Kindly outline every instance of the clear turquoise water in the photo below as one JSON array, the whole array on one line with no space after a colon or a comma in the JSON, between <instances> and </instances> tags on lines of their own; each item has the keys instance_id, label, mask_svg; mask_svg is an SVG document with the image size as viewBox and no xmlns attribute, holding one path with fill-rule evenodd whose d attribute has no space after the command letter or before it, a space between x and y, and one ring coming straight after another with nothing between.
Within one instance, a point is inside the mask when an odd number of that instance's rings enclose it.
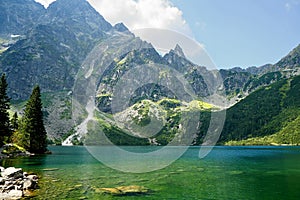
<instances>
[{"instance_id":1,"label":"clear turquoise water","mask_svg":"<svg viewBox=\"0 0 300 200\"><path fill-rule=\"evenodd\" d=\"M49 147L53 154L40 157L8 159L1 162L6 167L11 166L22 167L26 171L38 173L40 177L40 188L37 192L37 196L32 199L116 199L120 200L131 199L201 199L207 200L218 199L238 200L243 199L300 199L300 147L215 147L211 153L205 158L200 160L198 157L199 147L192 147L178 160L171 165L161 170L142 174L123 173L109 168L97 161L86 151L85 147ZM140 185L149 188L154 192L145 196L116 197L102 194L96 192L96 188L109 187L125 186L128 185ZM153 148L151 147L126 147L132 150L139 150L139 148ZM51 171L44 170L51 168L57 168L57 170Z\"/></svg>"}]
</instances>

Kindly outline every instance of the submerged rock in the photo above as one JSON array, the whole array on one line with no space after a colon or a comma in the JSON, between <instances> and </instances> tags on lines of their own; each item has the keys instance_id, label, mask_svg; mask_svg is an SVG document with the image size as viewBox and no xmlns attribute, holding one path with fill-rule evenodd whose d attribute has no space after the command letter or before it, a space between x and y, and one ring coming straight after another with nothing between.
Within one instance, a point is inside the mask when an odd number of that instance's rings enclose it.
<instances>
[{"instance_id":1,"label":"submerged rock","mask_svg":"<svg viewBox=\"0 0 300 200\"><path fill-rule=\"evenodd\" d=\"M46 168L41 170L45 171L56 171L60 169L58 168Z\"/></svg>"},{"instance_id":2,"label":"submerged rock","mask_svg":"<svg viewBox=\"0 0 300 200\"><path fill-rule=\"evenodd\" d=\"M137 195L148 194L150 191L151 190L145 187L141 186L131 185L133 186L122 186L114 188L98 188L97 187L96 192L113 195L118 196L128 196Z\"/></svg>"},{"instance_id":3,"label":"submerged rock","mask_svg":"<svg viewBox=\"0 0 300 200\"><path fill-rule=\"evenodd\" d=\"M96 189L97 194L98 193L102 193L114 195L123 195L122 191L118 190L120 189L114 188L98 188L100 189Z\"/></svg>"}]
</instances>

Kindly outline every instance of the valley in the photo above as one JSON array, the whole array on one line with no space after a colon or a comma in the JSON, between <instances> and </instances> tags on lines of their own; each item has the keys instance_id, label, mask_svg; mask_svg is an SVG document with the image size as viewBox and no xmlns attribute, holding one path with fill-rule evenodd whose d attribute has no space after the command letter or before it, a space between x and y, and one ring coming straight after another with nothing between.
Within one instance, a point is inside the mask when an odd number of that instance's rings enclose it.
<instances>
[{"instance_id":1,"label":"valley","mask_svg":"<svg viewBox=\"0 0 300 200\"><path fill-rule=\"evenodd\" d=\"M222 145L300 145L299 128L299 119L300 105L299 101L300 45L276 63L257 67L211 70L193 63L186 56L182 48L178 45L164 55L160 54L151 44L137 37L122 23L111 26L88 2L81 0L72 1L58 0L46 9L34 1L27 1L22 4L6 0L0 5L4 11L12 4L17 10L7 14L22 20L12 20L9 24L3 17L0 35L0 73L6 73L9 85L8 94L12 101L12 113L16 111L21 115L25 104L34 85L40 85L42 93L44 119L49 141L55 144L84 144L84 136L78 132L82 129L79 125L84 121L88 129L90 120L98 125L114 143L120 145L166 145L179 133L182 126L180 119L183 114L195 109L199 114L199 125L190 145L201 145L211 122L211 115L226 109L226 119L218 143ZM114 110L113 103L120 100L113 94L120 81L139 66L153 65L160 66L160 74L156 79L150 80L152 71L146 71L135 76L141 76L140 87L125 88L131 96L121 109ZM186 99L178 97L176 87L186 87L182 84L176 85L171 78L173 70L182 75L194 95ZM212 101L212 95L218 95L227 105L215 105ZM84 109L90 96L93 96L94 105L92 110ZM149 138L141 134L150 123L152 130L148 129ZM148 80L148 84L142 84L142 80ZM86 88L76 86L81 84L85 84ZM94 86L87 85L90 81ZM88 130L90 133L97 130Z\"/></svg>"}]
</instances>

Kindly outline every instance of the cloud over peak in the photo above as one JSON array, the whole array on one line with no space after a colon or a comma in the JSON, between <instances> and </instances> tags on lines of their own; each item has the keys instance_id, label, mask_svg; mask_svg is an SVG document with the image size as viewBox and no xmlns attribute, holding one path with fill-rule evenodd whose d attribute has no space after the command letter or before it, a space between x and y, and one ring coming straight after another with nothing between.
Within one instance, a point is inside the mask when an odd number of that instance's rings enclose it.
<instances>
[{"instance_id":1,"label":"cloud over peak","mask_svg":"<svg viewBox=\"0 0 300 200\"><path fill-rule=\"evenodd\" d=\"M117 23L122 22L132 31L136 29L147 28L157 28L173 30L191 36L192 32L185 20L184 20L182 11L178 8L173 5L169 0L88 0L89 3L108 21L113 25ZM46 7L55 0L35 0L41 3Z\"/></svg>"}]
</instances>

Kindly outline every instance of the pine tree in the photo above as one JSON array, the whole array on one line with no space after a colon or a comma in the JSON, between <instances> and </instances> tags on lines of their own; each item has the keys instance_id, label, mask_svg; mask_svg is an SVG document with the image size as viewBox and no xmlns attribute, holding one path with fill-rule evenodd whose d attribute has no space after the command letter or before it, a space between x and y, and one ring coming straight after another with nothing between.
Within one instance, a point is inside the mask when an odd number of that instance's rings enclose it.
<instances>
[{"instance_id":1,"label":"pine tree","mask_svg":"<svg viewBox=\"0 0 300 200\"><path fill-rule=\"evenodd\" d=\"M18 116L17 112L15 112L11 120L11 125L12 131L16 131L18 128Z\"/></svg>"},{"instance_id":2,"label":"pine tree","mask_svg":"<svg viewBox=\"0 0 300 200\"><path fill-rule=\"evenodd\" d=\"M45 153L47 150L47 134L44 125L43 121L42 104L41 99L40 90L39 86L36 86L33 90L33 91L28 102L27 101L26 107L24 113L24 118L22 123L22 127L20 127L21 131L24 133L22 134L29 136L29 145L28 150L33 153L40 153L38 154Z\"/></svg>"},{"instance_id":3,"label":"pine tree","mask_svg":"<svg viewBox=\"0 0 300 200\"><path fill-rule=\"evenodd\" d=\"M10 100L8 96L7 95L7 87L8 85L6 81L6 77L5 74L2 74L0 81L0 146L3 145L4 141L8 139L9 138L11 134L10 127L10 122L8 110L10 109L10 103L9 105Z\"/></svg>"},{"instance_id":4,"label":"pine tree","mask_svg":"<svg viewBox=\"0 0 300 200\"><path fill-rule=\"evenodd\" d=\"M23 117L19 120L18 121L18 128L13 134L11 140L14 143L28 150L30 149L30 134L25 130L28 129L27 126L28 123L25 122L25 118Z\"/></svg>"}]
</instances>

